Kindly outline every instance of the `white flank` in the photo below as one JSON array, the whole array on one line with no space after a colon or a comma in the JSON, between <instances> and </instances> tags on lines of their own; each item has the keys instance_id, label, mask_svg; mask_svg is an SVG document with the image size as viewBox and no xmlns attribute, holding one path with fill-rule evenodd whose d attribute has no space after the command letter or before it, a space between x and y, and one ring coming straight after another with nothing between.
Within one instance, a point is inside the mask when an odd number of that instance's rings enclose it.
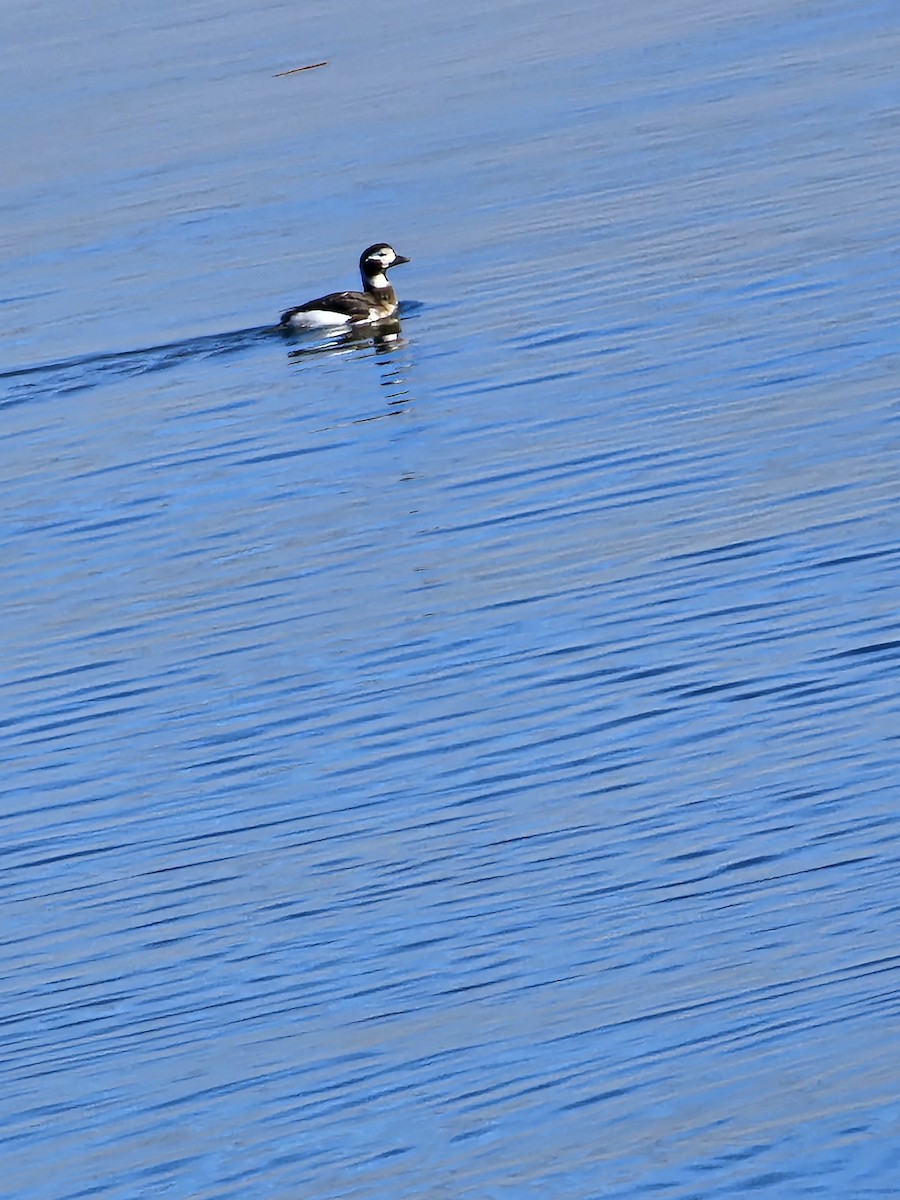
<instances>
[{"instance_id":1,"label":"white flank","mask_svg":"<svg viewBox=\"0 0 900 1200\"><path fill-rule=\"evenodd\" d=\"M317 328L329 326L344 325L349 323L350 317L346 314L324 309L322 310L307 310L292 315L289 321L290 325L296 328Z\"/></svg>"}]
</instances>

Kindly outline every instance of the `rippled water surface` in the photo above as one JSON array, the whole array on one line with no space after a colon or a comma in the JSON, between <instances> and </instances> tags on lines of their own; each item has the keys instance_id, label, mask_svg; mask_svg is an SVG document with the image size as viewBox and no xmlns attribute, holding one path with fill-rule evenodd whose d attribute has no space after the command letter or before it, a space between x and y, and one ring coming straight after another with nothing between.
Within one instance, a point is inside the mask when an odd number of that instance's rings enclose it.
<instances>
[{"instance_id":1,"label":"rippled water surface","mask_svg":"<svg viewBox=\"0 0 900 1200\"><path fill-rule=\"evenodd\" d=\"M2 1155L5 1191L21 1200L319 1198L865 1198L900 1196L900 704L898 270L900 10L891 2L657 0L368 5L156 3L133 7L37 0L0 17L2 560ZM399 338L283 339L270 328L287 305L353 282L360 249L385 238L414 261L394 274L404 305Z\"/></svg>"}]
</instances>

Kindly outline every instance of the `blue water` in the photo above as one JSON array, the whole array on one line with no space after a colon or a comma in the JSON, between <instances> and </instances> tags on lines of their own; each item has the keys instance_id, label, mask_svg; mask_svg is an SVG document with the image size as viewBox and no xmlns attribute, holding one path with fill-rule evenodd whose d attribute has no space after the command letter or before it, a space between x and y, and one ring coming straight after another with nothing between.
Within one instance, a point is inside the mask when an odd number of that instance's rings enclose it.
<instances>
[{"instance_id":1,"label":"blue water","mask_svg":"<svg viewBox=\"0 0 900 1200\"><path fill-rule=\"evenodd\" d=\"M436 10L400 0L387 11L265 3L246 11L192 1L126 10L45 1L1 16L0 348L3 835L0 1136L5 1190L17 1200L426 1197L431 1199L896 1197L900 1192L900 837L898 260L900 14L894 5L643 0L623 11L579 0L551 9L524 1ZM330 342L271 331L283 307L353 282L360 248L382 238L413 259L393 276L403 303L401 336ZM324 59L329 66L277 79L275 73Z\"/></svg>"}]
</instances>

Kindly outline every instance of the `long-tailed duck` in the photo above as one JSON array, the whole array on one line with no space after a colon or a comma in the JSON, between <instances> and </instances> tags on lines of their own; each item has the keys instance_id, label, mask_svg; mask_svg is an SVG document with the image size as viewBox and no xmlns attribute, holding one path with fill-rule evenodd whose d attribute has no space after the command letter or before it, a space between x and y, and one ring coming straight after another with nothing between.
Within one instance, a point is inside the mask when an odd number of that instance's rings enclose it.
<instances>
[{"instance_id":1,"label":"long-tailed duck","mask_svg":"<svg viewBox=\"0 0 900 1200\"><path fill-rule=\"evenodd\" d=\"M280 327L287 330L318 328L327 326L350 327L377 322L396 315L398 303L395 291L387 277L388 268L411 261L407 257L400 255L388 244L377 243L364 250L360 258L359 266L364 290L332 293L286 310L280 317Z\"/></svg>"}]
</instances>

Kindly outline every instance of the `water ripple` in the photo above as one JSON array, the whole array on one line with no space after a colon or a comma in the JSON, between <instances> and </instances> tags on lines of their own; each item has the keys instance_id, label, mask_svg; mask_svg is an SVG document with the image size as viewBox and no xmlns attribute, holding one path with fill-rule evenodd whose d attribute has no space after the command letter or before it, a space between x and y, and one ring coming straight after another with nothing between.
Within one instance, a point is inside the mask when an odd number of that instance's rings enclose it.
<instances>
[{"instance_id":1,"label":"water ripple","mask_svg":"<svg viewBox=\"0 0 900 1200\"><path fill-rule=\"evenodd\" d=\"M900 160L892 126L899 28L882 3L788 11L771 0L731 7L645 5L615 14L578 2L549 20L541 8L413 11L406 3L350 23L322 9L305 32L331 46L329 70L271 81L287 32L267 7L206 18L165 3L121 19L89 12L46 23L9 10L12 187L4 200L7 355L31 365L3 370L3 713L2 1133L7 1190L26 1200L166 1194L176 1197L592 1197L895 1196L900 1176L894 1055L900 1025L897 614L896 200ZM322 286L358 252L361 217L410 252L401 332L349 341L285 339L252 320ZM371 73L372 38L392 47L390 73ZM82 354L84 347L148 344L119 354Z\"/></svg>"}]
</instances>

